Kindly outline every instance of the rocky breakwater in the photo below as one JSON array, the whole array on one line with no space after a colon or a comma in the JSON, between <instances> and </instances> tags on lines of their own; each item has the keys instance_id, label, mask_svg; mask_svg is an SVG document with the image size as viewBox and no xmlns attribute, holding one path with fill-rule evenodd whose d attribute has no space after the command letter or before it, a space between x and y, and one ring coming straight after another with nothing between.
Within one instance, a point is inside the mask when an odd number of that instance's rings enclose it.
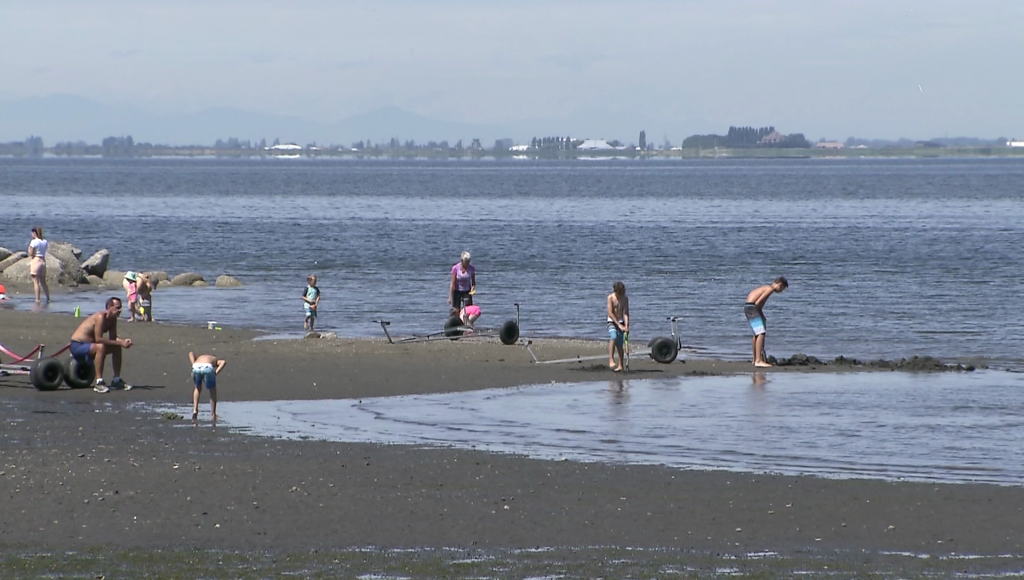
<instances>
[{"instance_id":1,"label":"rocky breakwater","mask_svg":"<svg viewBox=\"0 0 1024 580\"><path fill-rule=\"evenodd\" d=\"M195 272L185 272L174 277L168 282L172 286L181 286L206 287L210 285L202 275ZM217 277L214 283L215 287L222 288L239 287L243 285L238 279L226 274Z\"/></svg>"},{"instance_id":2,"label":"rocky breakwater","mask_svg":"<svg viewBox=\"0 0 1024 580\"><path fill-rule=\"evenodd\" d=\"M788 358L778 359L773 356L766 357L769 363L781 367L826 367L830 366L887 370L914 371L973 371L977 368L974 364L953 363L946 363L931 356L914 356L897 360L887 360L883 359L864 361L853 358L849 358L841 355L830 361L822 360L815 356L799 353Z\"/></svg>"},{"instance_id":3,"label":"rocky breakwater","mask_svg":"<svg viewBox=\"0 0 1024 580\"><path fill-rule=\"evenodd\" d=\"M101 249L81 262L83 252L72 244L60 241L51 241L46 257L47 272L46 279L51 288L91 288L98 289L121 288L126 271L109 269L111 258L110 252L106 249ZM25 252L16 252L0 247L0 281L17 284L31 284L30 271L30 260ZM203 276L194 272L186 272L170 278L167 272L157 270L151 271L135 270L148 276L155 288L162 284L201 287L209 285ZM217 277L214 284L221 288L243 286L242 282L226 273Z\"/></svg>"}]
</instances>

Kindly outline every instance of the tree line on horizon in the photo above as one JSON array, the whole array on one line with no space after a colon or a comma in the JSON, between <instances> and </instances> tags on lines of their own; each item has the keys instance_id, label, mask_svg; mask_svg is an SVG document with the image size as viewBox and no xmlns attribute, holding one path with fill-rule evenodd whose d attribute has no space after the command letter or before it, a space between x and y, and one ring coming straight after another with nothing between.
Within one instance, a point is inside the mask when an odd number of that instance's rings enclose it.
<instances>
[{"instance_id":1,"label":"tree line on horizon","mask_svg":"<svg viewBox=\"0 0 1024 580\"><path fill-rule=\"evenodd\" d=\"M705 135L692 135L684 140L682 147L696 149L725 148L747 148L758 147L781 148L810 148L811 144L801 132L787 135L778 134L774 126L763 127L759 128L730 126L726 135L709 134Z\"/></svg>"},{"instance_id":2,"label":"tree line on horizon","mask_svg":"<svg viewBox=\"0 0 1024 580\"><path fill-rule=\"evenodd\" d=\"M135 141L131 135L106 137L98 144L90 144L83 141L58 143L47 149L42 137L33 135L24 140L4 143L0 142L0 156L25 157L41 157L46 154L61 156L144 157L172 154L208 154L209 150L238 155L262 154L269 148L265 138L256 143L234 137L216 140L213 145L172 146ZM726 134L691 135L682 142L682 149L745 148L808 148L813 146L802 133L777 135L773 125L759 128L730 126ZM488 150L475 138L467 148L460 140L452 146L446 140L421 143L411 140L402 141L395 137L386 142L356 141L349 147L330 145L325 150L330 151L397 155L425 153L431 155L478 155ZM925 141L905 139L890 140L849 137L845 141L845 147L890 148L941 147L979 148L1005 147L1010 139L999 137L995 140L968 137L938 138ZM586 140L557 136L531 138L528 147L532 151L556 153L560 151L575 151ZM506 153L516 143L510 137L495 140L492 152L497 154ZM639 150L646 151L656 149L646 137L646 131L639 131ZM307 151L322 151L314 142L302 148ZM668 150L674 148L666 136L661 149ZM618 140L610 140L609 145L619 148L626 146ZM270 147L281 144L280 138L275 138Z\"/></svg>"}]
</instances>

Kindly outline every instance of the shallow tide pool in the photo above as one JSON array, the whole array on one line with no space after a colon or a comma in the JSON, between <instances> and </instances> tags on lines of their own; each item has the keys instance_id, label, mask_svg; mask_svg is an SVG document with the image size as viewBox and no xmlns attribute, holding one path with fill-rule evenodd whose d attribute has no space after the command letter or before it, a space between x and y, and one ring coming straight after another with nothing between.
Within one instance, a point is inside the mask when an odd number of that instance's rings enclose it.
<instances>
[{"instance_id":1,"label":"shallow tide pool","mask_svg":"<svg viewBox=\"0 0 1024 580\"><path fill-rule=\"evenodd\" d=\"M519 454L544 459L655 464L686 469L713 469L805 475L1018 485L1024 483L1024 374L986 371L971 373L868 373L834 374L758 373L743 376L697 377L556 384L455 393L347 400L222 402L222 425L256 435L280 438L458 447Z\"/></svg>"}]
</instances>

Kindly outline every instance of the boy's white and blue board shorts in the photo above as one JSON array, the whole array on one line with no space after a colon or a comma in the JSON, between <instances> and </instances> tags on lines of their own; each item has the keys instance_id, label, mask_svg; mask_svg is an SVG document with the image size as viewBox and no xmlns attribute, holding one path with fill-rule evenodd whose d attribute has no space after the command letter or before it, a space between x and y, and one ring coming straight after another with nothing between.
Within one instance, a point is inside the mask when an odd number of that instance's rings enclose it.
<instances>
[{"instance_id":1,"label":"boy's white and blue board shorts","mask_svg":"<svg viewBox=\"0 0 1024 580\"><path fill-rule=\"evenodd\" d=\"M762 335L766 333L766 322L760 309L755 304L747 303L744 307L744 314L751 327L754 336Z\"/></svg>"},{"instance_id":2,"label":"boy's white and blue board shorts","mask_svg":"<svg viewBox=\"0 0 1024 580\"><path fill-rule=\"evenodd\" d=\"M216 373L213 365L208 363L195 363L192 367L192 376L194 384L196 388L201 388L205 382L206 389L216 389Z\"/></svg>"}]
</instances>

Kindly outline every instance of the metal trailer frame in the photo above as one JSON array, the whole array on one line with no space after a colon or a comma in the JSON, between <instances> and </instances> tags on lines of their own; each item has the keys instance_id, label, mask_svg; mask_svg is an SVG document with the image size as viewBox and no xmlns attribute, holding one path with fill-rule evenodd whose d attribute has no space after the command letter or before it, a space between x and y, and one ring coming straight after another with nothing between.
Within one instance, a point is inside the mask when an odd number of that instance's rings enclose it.
<instances>
[{"instance_id":1,"label":"metal trailer frame","mask_svg":"<svg viewBox=\"0 0 1024 580\"><path fill-rule=\"evenodd\" d=\"M64 384L73 389L91 388L95 379L95 366L92 361L82 363L72 356L62 364L57 357L70 349L70 343L51 355L45 355L45 344L38 344L33 351L24 356L20 356L0 344L0 352L15 359L15 363L0 364L0 376L27 375L33 386L39 391L54 391Z\"/></svg>"},{"instance_id":2,"label":"metal trailer frame","mask_svg":"<svg viewBox=\"0 0 1024 580\"><path fill-rule=\"evenodd\" d=\"M20 356L0 344L0 352L15 359L14 364L0 364L0 376L19 375L27 375L32 385L39 391L53 391L59 389L63 383L72 389L92 388L95 377L95 366L92 361L82 362L70 356L63 364L57 357L70 349L70 343L51 355L45 355L45 345L39 344L28 355Z\"/></svg>"},{"instance_id":3,"label":"metal trailer frame","mask_svg":"<svg viewBox=\"0 0 1024 580\"><path fill-rule=\"evenodd\" d=\"M44 358L44 353L45 345L38 345L35 352L36 356L33 358L22 358L21 361L13 363L0 363L0 376L19 375L26 375L30 373L31 364L40 359ZM13 354L3 348L2 352ZM25 365L25 361L32 361ZM31 352L28 357L32 356Z\"/></svg>"},{"instance_id":4,"label":"metal trailer frame","mask_svg":"<svg viewBox=\"0 0 1024 580\"><path fill-rule=\"evenodd\" d=\"M414 335L402 338L393 337L388 328L391 324L391 321L381 319L372 321L381 325L389 344L407 344L443 340L453 341L471 338L500 337L500 328L460 326L449 327L442 331L423 335ZM518 329L520 326L520 304L515 302L516 314L515 322ZM520 337L517 342L523 341Z\"/></svg>"},{"instance_id":5,"label":"metal trailer frame","mask_svg":"<svg viewBox=\"0 0 1024 580\"><path fill-rule=\"evenodd\" d=\"M522 343L530 355L534 364L550 364L571 363L575 362L580 363L587 361L605 359L607 355L592 355L550 360L540 360L529 346L533 341L523 340ZM678 357L678 353L682 351L684 347L681 342L681 338L678 328L678 324L682 317L680 316L670 316L665 319L670 322L671 332L671 339L674 343L677 355L670 362L674 362ZM652 356L653 349L649 346L636 350L632 350L628 352L624 351L624 357L627 362L630 356L634 355L639 356ZM651 344L663 337L656 337L649 342Z\"/></svg>"}]
</instances>

